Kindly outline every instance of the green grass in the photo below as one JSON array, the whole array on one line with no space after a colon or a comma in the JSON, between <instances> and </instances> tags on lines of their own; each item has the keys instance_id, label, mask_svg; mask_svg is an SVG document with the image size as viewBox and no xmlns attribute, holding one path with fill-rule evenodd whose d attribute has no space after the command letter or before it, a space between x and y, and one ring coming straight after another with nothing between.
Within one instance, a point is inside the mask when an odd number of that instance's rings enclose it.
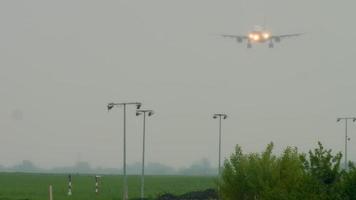
<instances>
[{"instance_id":1,"label":"green grass","mask_svg":"<svg viewBox=\"0 0 356 200\"><path fill-rule=\"evenodd\" d=\"M105 175L101 178L100 187L100 193L97 195L95 194L94 175L73 175L72 179L73 195L71 196L67 196L67 175L30 174L20 173L0 173L0 200L22 200L26 199L31 200L48 200L48 186L52 184L54 192L54 200L117 200L121 199L122 193L122 177L120 176ZM212 177L173 176L145 176L145 196L151 198L155 197L159 194L167 192L175 194L182 194L186 192L206 189L208 188L216 188L216 179ZM129 197L131 198L140 197L140 176L128 176Z\"/></svg>"}]
</instances>

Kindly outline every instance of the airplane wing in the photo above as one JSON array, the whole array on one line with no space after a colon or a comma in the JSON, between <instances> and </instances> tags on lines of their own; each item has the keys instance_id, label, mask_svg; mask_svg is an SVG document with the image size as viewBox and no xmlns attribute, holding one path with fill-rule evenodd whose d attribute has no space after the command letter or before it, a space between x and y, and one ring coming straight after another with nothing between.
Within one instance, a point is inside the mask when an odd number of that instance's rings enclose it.
<instances>
[{"instance_id":1,"label":"airplane wing","mask_svg":"<svg viewBox=\"0 0 356 200\"><path fill-rule=\"evenodd\" d=\"M243 42L241 41L246 40L249 38L247 36L243 35L230 35L222 34L221 36L225 38L231 38L235 39L239 42Z\"/></svg>"},{"instance_id":2,"label":"airplane wing","mask_svg":"<svg viewBox=\"0 0 356 200\"><path fill-rule=\"evenodd\" d=\"M277 35L272 36L272 38L279 39L277 38L281 39L279 38L284 38L295 37L303 35L305 33L294 33L296 34L291 34Z\"/></svg>"}]
</instances>

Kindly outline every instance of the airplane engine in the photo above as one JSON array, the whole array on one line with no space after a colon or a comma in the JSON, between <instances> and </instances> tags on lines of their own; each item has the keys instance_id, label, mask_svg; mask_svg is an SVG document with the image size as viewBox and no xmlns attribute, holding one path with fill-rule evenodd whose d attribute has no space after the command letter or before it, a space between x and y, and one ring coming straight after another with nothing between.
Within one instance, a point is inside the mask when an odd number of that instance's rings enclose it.
<instances>
[{"instance_id":1,"label":"airplane engine","mask_svg":"<svg viewBox=\"0 0 356 200\"><path fill-rule=\"evenodd\" d=\"M243 41L244 40L240 37L237 37L236 40L238 43L242 43Z\"/></svg>"},{"instance_id":2,"label":"airplane engine","mask_svg":"<svg viewBox=\"0 0 356 200\"><path fill-rule=\"evenodd\" d=\"M281 40L281 38L279 37L275 37L275 42L280 42Z\"/></svg>"}]
</instances>

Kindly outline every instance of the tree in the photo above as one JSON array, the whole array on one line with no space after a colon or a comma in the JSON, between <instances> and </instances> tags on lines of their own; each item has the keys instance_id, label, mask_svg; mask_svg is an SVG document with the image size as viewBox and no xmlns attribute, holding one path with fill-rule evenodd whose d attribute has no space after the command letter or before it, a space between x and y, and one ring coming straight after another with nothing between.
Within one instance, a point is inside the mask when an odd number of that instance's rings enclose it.
<instances>
[{"instance_id":1,"label":"tree","mask_svg":"<svg viewBox=\"0 0 356 200\"><path fill-rule=\"evenodd\" d=\"M356 198L356 168L354 164L350 162L349 167L349 171L346 173L344 173L343 181L342 185L344 194L344 199L347 200L355 200Z\"/></svg>"},{"instance_id":2,"label":"tree","mask_svg":"<svg viewBox=\"0 0 356 200\"><path fill-rule=\"evenodd\" d=\"M342 157L342 153L338 153L334 156L331 149L324 149L323 145L319 142L317 148L313 151L309 151L309 157L307 158L305 154L300 157L303 162L305 172L307 176L305 184L305 190L308 191L308 199L329 200L333 200L342 199L341 186L341 182L343 173L345 173L340 167L340 162Z\"/></svg>"},{"instance_id":3,"label":"tree","mask_svg":"<svg viewBox=\"0 0 356 200\"><path fill-rule=\"evenodd\" d=\"M236 145L235 152L230 157L230 159L225 161L224 168L220 183L221 192L224 199L231 200L244 200L267 199L279 200L296 199L303 199L301 194L304 178L303 163L301 162L300 157L296 148L287 147L280 157L273 155L273 143L270 143L262 153L243 154L240 147Z\"/></svg>"},{"instance_id":4,"label":"tree","mask_svg":"<svg viewBox=\"0 0 356 200\"><path fill-rule=\"evenodd\" d=\"M12 171L21 172L37 172L39 170L31 161L27 160L23 160L20 164L16 165L11 169Z\"/></svg>"},{"instance_id":5,"label":"tree","mask_svg":"<svg viewBox=\"0 0 356 200\"><path fill-rule=\"evenodd\" d=\"M202 159L195 162L190 166L186 168L183 168L178 171L179 174L186 175L205 175L203 176L210 175L216 175L218 170L214 168L212 168L210 163L208 159L206 158L202 158Z\"/></svg>"}]
</instances>

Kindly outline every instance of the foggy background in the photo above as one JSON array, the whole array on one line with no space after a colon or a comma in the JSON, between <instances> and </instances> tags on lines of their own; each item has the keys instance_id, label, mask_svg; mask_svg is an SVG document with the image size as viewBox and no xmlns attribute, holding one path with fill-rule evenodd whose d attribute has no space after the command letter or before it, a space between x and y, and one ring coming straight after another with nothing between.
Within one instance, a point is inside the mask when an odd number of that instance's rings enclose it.
<instances>
[{"instance_id":1,"label":"foggy background","mask_svg":"<svg viewBox=\"0 0 356 200\"><path fill-rule=\"evenodd\" d=\"M273 0L242 0L236 1L185 0L175 1L159 0L141 1L137 0L115 1L36 1L0 1L0 166L9 167L28 159L37 166L48 168L74 165L84 160L94 167L121 168L123 141L122 109L118 108L107 113L106 106L109 102L137 101L143 102L144 108L155 110L156 114L147 120L146 154L147 162L159 163L176 168L188 167L201 158L207 158L214 168L218 158L218 121L212 119L212 113L223 112L228 114L229 118L223 122L223 154L226 158L238 143L245 152L254 152L263 150L268 142L274 141L277 154L288 145L296 146L303 152L315 147L318 141L335 151L344 151L344 123L336 123L336 117L356 116L355 73L355 56L356 29L354 25L356 1L301 0L297 1ZM254 45L252 49L246 49L246 44L238 44L233 40L220 37L219 34L245 34L256 25L265 25L273 34L283 34L305 32L304 36L284 40L273 49L269 49L266 44ZM142 135L142 118L134 115L134 106L128 109L127 142L128 164L141 161ZM356 160L356 123L349 123L349 160Z\"/></svg>"}]
</instances>

